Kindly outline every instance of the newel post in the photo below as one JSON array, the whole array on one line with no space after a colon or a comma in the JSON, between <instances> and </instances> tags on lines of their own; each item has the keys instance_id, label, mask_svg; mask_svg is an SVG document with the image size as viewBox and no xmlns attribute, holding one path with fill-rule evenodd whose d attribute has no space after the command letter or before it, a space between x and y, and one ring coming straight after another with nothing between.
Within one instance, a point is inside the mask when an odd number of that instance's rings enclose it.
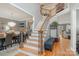
<instances>
[{"instance_id":1,"label":"newel post","mask_svg":"<svg viewBox=\"0 0 79 59\"><path fill-rule=\"evenodd\" d=\"M43 40L43 33L44 31L43 30L39 30L38 33L39 35L38 36L39 46L38 47L40 48L38 54L38 55L42 55L43 53L43 47L44 49Z\"/></svg>"}]
</instances>

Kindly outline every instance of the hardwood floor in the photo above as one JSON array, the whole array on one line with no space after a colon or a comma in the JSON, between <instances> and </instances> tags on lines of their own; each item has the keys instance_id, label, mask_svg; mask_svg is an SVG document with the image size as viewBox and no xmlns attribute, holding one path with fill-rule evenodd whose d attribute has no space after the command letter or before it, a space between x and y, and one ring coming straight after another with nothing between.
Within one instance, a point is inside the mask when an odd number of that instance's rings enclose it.
<instances>
[{"instance_id":1,"label":"hardwood floor","mask_svg":"<svg viewBox=\"0 0 79 59\"><path fill-rule=\"evenodd\" d=\"M70 49L70 40L69 39L65 39L64 38L58 42L55 42L52 49L52 51L48 51L46 49L41 56L74 56L74 54L73 51ZM25 47L24 48L18 48L24 51L30 51L34 53L35 52L35 55L38 52L32 49L30 49ZM22 53L18 53L18 54L16 54L16 56L29 56ZM34 52L33 51L34 51Z\"/></svg>"},{"instance_id":2,"label":"hardwood floor","mask_svg":"<svg viewBox=\"0 0 79 59\"><path fill-rule=\"evenodd\" d=\"M52 49L52 51L47 51L47 50L43 52L43 55L46 56L74 56L74 54L72 50L71 51L69 44L70 46L70 40L68 39L64 39L60 40L60 41L55 43ZM62 41L62 42L61 43L61 41Z\"/></svg>"},{"instance_id":3,"label":"hardwood floor","mask_svg":"<svg viewBox=\"0 0 79 59\"><path fill-rule=\"evenodd\" d=\"M38 51L27 47L23 47L25 48L18 48L18 50L21 50L26 52L27 51L32 53L36 55L38 54Z\"/></svg>"}]
</instances>

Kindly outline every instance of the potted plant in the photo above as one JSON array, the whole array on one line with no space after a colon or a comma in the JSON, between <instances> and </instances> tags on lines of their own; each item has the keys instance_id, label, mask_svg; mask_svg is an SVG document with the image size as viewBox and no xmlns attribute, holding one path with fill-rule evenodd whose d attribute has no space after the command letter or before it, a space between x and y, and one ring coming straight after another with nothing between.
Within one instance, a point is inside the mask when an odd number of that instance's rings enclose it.
<instances>
[{"instance_id":1,"label":"potted plant","mask_svg":"<svg viewBox=\"0 0 79 59\"><path fill-rule=\"evenodd\" d=\"M58 26L58 22L54 21L50 26L50 27L57 28Z\"/></svg>"}]
</instances>

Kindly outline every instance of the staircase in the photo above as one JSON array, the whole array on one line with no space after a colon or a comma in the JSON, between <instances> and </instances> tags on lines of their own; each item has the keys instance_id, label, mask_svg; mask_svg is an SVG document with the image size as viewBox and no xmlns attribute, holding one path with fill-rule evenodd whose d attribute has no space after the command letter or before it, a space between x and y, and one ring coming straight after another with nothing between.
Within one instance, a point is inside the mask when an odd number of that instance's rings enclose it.
<instances>
[{"instance_id":1,"label":"staircase","mask_svg":"<svg viewBox=\"0 0 79 59\"><path fill-rule=\"evenodd\" d=\"M26 56L38 56L39 54L42 51L43 48L42 48L43 46L42 45L44 45L44 43L43 42L45 41L44 39L46 38L47 30L46 30L47 29L48 21L52 16L56 15L58 13L64 9L64 5L62 6L62 8L60 8L61 4L57 4L55 7L55 8L53 8L52 10L45 9L43 8L44 7L44 5L43 6L41 6L41 10L40 12L42 16L42 20L39 21L39 23L37 24L37 27L33 31L31 34L30 38L28 40L26 40L26 43L24 44L24 48L19 48L17 49L17 53L16 56L20 56L21 55L21 56L25 56L26 55ZM46 28L44 28L44 30L42 30L44 26L45 27L46 26ZM39 32L39 30L41 29L41 31ZM44 32L42 33L42 31ZM41 39L42 36L42 39ZM42 34L40 35L40 34ZM51 8L51 7L50 7ZM41 29L42 28L42 29ZM42 43L41 42L42 42Z\"/></svg>"},{"instance_id":2,"label":"staircase","mask_svg":"<svg viewBox=\"0 0 79 59\"><path fill-rule=\"evenodd\" d=\"M30 37L28 38L30 39L26 39L26 42L24 44L24 48L18 48L16 52L17 52L16 56L38 56L39 55L39 51L41 47L40 43L41 45L40 41L39 36L39 33L38 32L41 27L43 23L46 18L46 16L43 16L43 19L40 21L39 22L35 30L32 32ZM46 29L43 34L43 42L45 38L46 36L46 31L47 33Z\"/></svg>"},{"instance_id":3,"label":"staircase","mask_svg":"<svg viewBox=\"0 0 79 59\"><path fill-rule=\"evenodd\" d=\"M46 29L49 22L49 19L64 9L64 3L63 5L62 8L60 8L61 4L57 4L55 7L56 7L49 11L48 9L45 9L43 8L44 7L44 5L43 6L41 6L41 10L40 12L42 16L42 20L39 21L39 23L37 24L37 27L33 30L33 32L31 33L31 35L29 39L26 41L26 43L24 44L24 48L19 48L17 50L18 53L16 54L16 56L20 56L21 55L22 56L28 55L28 56L36 56L39 55L42 50L44 50L44 48L41 48L44 47L44 42L45 40L44 39L46 38L46 35L47 35L47 31ZM40 29L41 29L41 31L39 32ZM51 8L51 7L50 7ZM43 28L44 27L44 28ZM42 30L43 29L43 30Z\"/></svg>"}]
</instances>

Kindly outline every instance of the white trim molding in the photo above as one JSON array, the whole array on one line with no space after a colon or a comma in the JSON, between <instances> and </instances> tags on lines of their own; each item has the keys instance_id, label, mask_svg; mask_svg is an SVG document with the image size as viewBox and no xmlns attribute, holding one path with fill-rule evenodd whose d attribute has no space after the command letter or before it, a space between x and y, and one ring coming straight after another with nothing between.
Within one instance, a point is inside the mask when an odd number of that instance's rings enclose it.
<instances>
[{"instance_id":1,"label":"white trim molding","mask_svg":"<svg viewBox=\"0 0 79 59\"><path fill-rule=\"evenodd\" d=\"M32 16L34 16L32 14L22 8L17 5L13 3L8 3L11 5L15 7L28 14Z\"/></svg>"}]
</instances>

